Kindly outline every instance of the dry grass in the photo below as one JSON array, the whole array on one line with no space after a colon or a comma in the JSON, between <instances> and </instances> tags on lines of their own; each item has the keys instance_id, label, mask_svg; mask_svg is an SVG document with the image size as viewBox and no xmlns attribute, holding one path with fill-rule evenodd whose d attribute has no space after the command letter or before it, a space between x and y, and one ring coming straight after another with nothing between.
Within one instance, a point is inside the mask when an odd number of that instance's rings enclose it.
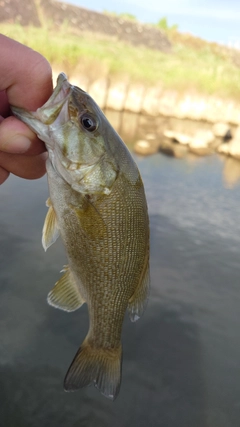
<instances>
[{"instance_id":1,"label":"dry grass","mask_svg":"<svg viewBox=\"0 0 240 427\"><path fill-rule=\"evenodd\" d=\"M40 52L49 60L53 67L62 68L67 74L80 73L90 75L94 79L107 75L114 78L124 76L133 81L138 81L150 86L154 85L184 91L189 90L202 93L236 98L240 96L240 70L234 62L227 50L213 43L208 43L196 38L173 31L169 36L173 44L172 54L166 54L159 51L148 49L144 47L139 48L117 40L90 33L85 34L74 32L67 24L57 28L50 24L46 25L42 28L24 27L14 24L0 24L0 31L5 34L27 45Z\"/></svg>"}]
</instances>

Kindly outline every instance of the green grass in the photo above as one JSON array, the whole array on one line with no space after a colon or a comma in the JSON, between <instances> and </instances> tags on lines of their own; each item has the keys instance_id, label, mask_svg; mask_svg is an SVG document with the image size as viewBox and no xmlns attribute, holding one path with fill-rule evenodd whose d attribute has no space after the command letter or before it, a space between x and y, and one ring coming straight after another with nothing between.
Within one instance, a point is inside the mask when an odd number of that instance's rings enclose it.
<instances>
[{"instance_id":1,"label":"green grass","mask_svg":"<svg viewBox=\"0 0 240 427\"><path fill-rule=\"evenodd\" d=\"M142 47L135 47L129 44L91 33L81 34L83 33L74 34L72 29L66 24L59 28L55 28L51 25L46 25L42 28L24 27L14 24L0 24L0 32L29 46L43 54L55 68L60 68L68 74L86 73L93 80L107 75L112 78L121 78L126 76L130 81L142 82L147 86L159 86L171 89L175 89L180 92L188 90L205 94L215 94L226 97L239 98L240 90L240 69L234 65L230 54L226 54L226 49L221 49L214 45L199 41L195 47L195 42L187 43L175 33L174 38L172 52L167 54Z\"/></svg>"}]
</instances>

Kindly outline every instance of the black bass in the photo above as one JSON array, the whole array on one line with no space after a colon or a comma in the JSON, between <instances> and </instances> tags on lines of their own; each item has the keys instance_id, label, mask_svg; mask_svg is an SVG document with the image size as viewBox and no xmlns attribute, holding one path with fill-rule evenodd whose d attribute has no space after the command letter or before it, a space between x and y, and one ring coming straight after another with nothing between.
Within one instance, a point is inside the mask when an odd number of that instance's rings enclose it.
<instances>
[{"instance_id":1,"label":"black bass","mask_svg":"<svg viewBox=\"0 0 240 427\"><path fill-rule=\"evenodd\" d=\"M146 199L143 184L138 169L127 148L92 98L84 91L70 84L63 72L58 77L57 85L48 101L35 112L29 112L20 108L12 107L14 115L24 122L45 142L49 155L46 163L50 196L47 202L49 208L44 225L42 242L45 250L54 243L60 234L67 252L68 264L64 269L64 274L48 295L49 304L67 311L74 311L87 302L90 322L88 334L78 351L65 377L64 386L65 390L72 391L88 385L93 382L103 395L113 400L118 395L121 379L121 360L122 356L121 333L124 316L127 308L132 322L136 321L144 311L149 290L149 224Z\"/></svg>"}]
</instances>

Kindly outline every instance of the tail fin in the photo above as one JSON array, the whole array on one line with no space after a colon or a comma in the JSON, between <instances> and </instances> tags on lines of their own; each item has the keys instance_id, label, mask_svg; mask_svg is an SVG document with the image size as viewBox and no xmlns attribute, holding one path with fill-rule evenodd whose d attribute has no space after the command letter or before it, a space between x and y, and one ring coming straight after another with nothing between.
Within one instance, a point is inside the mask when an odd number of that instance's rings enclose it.
<instances>
[{"instance_id":1,"label":"tail fin","mask_svg":"<svg viewBox=\"0 0 240 427\"><path fill-rule=\"evenodd\" d=\"M73 391L91 384L93 382L103 395L113 401L117 396L120 388L121 380L121 368L122 350L121 345L116 349L112 349L96 348L90 345L87 338L86 338L77 353L66 375L64 382L64 389L67 391Z\"/></svg>"}]
</instances>

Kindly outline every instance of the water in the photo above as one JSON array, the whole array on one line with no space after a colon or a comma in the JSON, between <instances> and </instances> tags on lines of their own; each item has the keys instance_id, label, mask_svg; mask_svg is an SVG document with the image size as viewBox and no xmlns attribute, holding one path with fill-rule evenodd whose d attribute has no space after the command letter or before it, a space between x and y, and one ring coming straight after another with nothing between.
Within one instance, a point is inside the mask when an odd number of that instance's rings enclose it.
<instances>
[{"instance_id":1,"label":"water","mask_svg":"<svg viewBox=\"0 0 240 427\"><path fill-rule=\"evenodd\" d=\"M239 166L234 162L229 165L216 156L205 158L172 159L160 154L137 160L145 184L149 207L151 227L151 294L148 308L142 319L133 325L126 317L123 330L123 376L120 394L114 403L106 399L92 386L75 393L64 393L62 383L67 369L88 328L88 320L86 306L73 314L62 312L47 305L46 296L59 276L59 271L66 261L61 242L57 242L45 254L41 246L41 230L46 211L47 187L46 178L32 182L12 177L0 188L1 207L0 216L0 338L0 426L37 427L47 426L62 427L238 427L240 423L240 336L239 328L240 308L240 205Z\"/></svg>"}]
</instances>

